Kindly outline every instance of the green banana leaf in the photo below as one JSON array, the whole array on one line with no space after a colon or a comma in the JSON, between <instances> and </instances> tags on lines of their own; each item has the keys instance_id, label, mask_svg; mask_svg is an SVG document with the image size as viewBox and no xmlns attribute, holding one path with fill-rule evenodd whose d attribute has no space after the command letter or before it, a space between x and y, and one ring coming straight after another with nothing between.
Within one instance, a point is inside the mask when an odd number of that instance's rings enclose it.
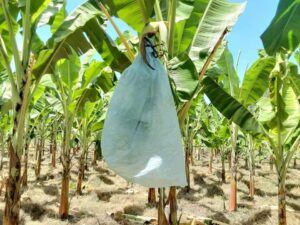
<instances>
[{"instance_id":1,"label":"green banana leaf","mask_svg":"<svg viewBox=\"0 0 300 225\"><path fill-rule=\"evenodd\" d=\"M273 140L276 145L281 146L287 143L291 136L295 130L299 126L300 118L300 106L299 101L293 87L290 82L288 78L285 74L285 68L283 68L283 63L285 58L283 58L278 54L276 58L276 65L272 71L270 76L269 83L269 97L265 97L260 100L258 104L258 110L259 120L263 123L267 130L269 135ZM288 67L290 65L285 65Z\"/></svg>"},{"instance_id":2,"label":"green banana leaf","mask_svg":"<svg viewBox=\"0 0 300 225\"><path fill-rule=\"evenodd\" d=\"M86 26L83 27L83 30L93 45L99 53L106 64L116 71L121 72L127 68L131 63L130 61L124 53L119 50L115 43L103 29L101 24L100 24L99 20L94 19L87 22Z\"/></svg>"},{"instance_id":3,"label":"green banana leaf","mask_svg":"<svg viewBox=\"0 0 300 225\"><path fill-rule=\"evenodd\" d=\"M65 20L63 16L58 17L63 21L58 28L51 28L55 31L53 35L48 41L46 50L42 50L38 56L36 63L33 69L33 73L36 78L38 78L42 75L48 73L52 73L56 63L59 59L68 57L72 50L73 49L80 55L86 52L94 46L107 64L111 66L117 71L123 71L130 63L125 54L121 52L103 29L102 26L104 15L95 5L94 1L89 1L84 3L73 11ZM55 17L56 27L59 22Z\"/></svg>"},{"instance_id":4,"label":"green banana leaf","mask_svg":"<svg viewBox=\"0 0 300 225\"><path fill-rule=\"evenodd\" d=\"M174 49L174 55L178 55L184 52L186 52L190 45L192 41L196 31L198 25L200 20L202 17L208 4L209 0L198 0L194 1L184 0L180 0L178 6L176 10L176 27Z\"/></svg>"},{"instance_id":5,"label":"green banana leaf","mask_svg":"<svg viewBox=\"0 0 300 225\"><path fill-rule=\"evenodd\" d=\"M284 49L282 48L293 50L297 48L300 42L300 29L299 25L300 17L300 0L280 0L276 14L268 28L264 32L261 36L265 49L269 55L273 55L278 52Z\"/></svg>"},{"instance_id":6,"label":"green banana leaf","mask_svg":"<svg viewBox=\"0 0 300 225\"><path fill-rule=\"evenodd\" d=\"M300 101L300 75L298 73L298 69L297 65L291 64L290 65L290 69L289 78L290 84L294 91L294 92L296 95L299 101Z\"/></svg>"},{"instance_id":7,"label":"green banana leaf","mask_svg":"<svg viewBox=\"0 0 300 225\"><path fill-rule=\"evenodd\" d=\"M239 84L239 78L235 69L234 66L233 56L232 55L228 48L226 47L223 53L217 63L217 64L219 67L223 72L225 76L224 83L224 90L225 90L232 96L236 98L240 97L239 96L240 91Z\"/></svg>"},{"instance_id":8,"label":"green banana leaf","mask_svg":"<svg viewBox=\"0 0 300 225\"><path fill-rule=\"evenodd\" d=\"M100 76L102 70L104 69L105 65L103 62L98 62L94 60L85 68L84 74L83 72L82 84L81 88L84 89L99 76Z\"/></svg>"},{"instance_id":9,"label":"green banana leaf","mask_svg":"<svg viewBox=\"0 0 300 225\"><path fill-rule=\"evenodd\" d=\"M80 64L80 60L78 56L74 54L72 55L70 55L68 59L65 59L65 58L58 61L56 65L56 73L59 77L59 79L61 79L63 86L67 88L65 89L73 89L76 84L77 84L79 77Z\"/></svg>"},{"instance_id":10,"label":"green banana leaf","mask_svg":"<svg viewBox=\"0 0 300 225\"><path fill-rule=\"evenodd\" d=\"M182 103L189 100L193 98L194 92L199 82L198 78L198 74L193 62L191 60L188 56L189 55L181 55L181 56L173 58L169 63L170 65L169 70L169 74L170 78L174 81L176 92L176 94Z\"/></svg>"},{"instance_id":11,"label":"green banana leaf","mask_svg":"<svg viewBox=\"0 0 300 225\"><path fill-rule=\"evenodd\" d=\"M121 19L125 22L135 30L139 32L141 32L145 24L144 23L144 16L141 9L139 2L139 1L143 1L144 2L146 7L147 13L146 17L149 18L152 13L153 10L154 0L101 0L101 1L104 5L108 5L112 15L117 17Z\"/></svg>"},{"instance_id":12,"label":"green banana leaf","mask_svg":"<svg viewBox=\"0 0 300 225\"><path fill-rule=\"evenodd\" d=\"M241 89L241 94L240 99L243 105L247 107L248 106L255 103L261 98L268 88L269 84L269 76L271 72L275 65L276 61L274 57L262 57L264 58L259 58L245 73Z\"/></svg>"},{"instance_id":13,"label":"green banana leaf","mask_svg":"<svg viewBox=\"0 0 300 225\"><path fill-rule=\"evenodd\" d=\"M202 82L203 86L203 90L212 103L218 110L221 113L228 119L232 121L238 125L243 129L250 132L257 133L261 132L260 124L247 108L246 108L239 102L229 94L225 91L214 81L209 77L205 77Z\"/></svg>"},{"instance_id":14,"label":"green banana leaf","mask_svg":"<svg viewBox=\"0 0 300 225\"><path fill-rule=\"evenodd\" d=\"M194 62L198 71L201 70L205 62L204 57L209 55L209 54L215 46L225 29L231 29L236 22L239 16L245 9L246 3L235 3L224 0L210 0L202 17L196 29L195 34L192 40L188 54L193 62Z\"/></svg>"}]
</instances>

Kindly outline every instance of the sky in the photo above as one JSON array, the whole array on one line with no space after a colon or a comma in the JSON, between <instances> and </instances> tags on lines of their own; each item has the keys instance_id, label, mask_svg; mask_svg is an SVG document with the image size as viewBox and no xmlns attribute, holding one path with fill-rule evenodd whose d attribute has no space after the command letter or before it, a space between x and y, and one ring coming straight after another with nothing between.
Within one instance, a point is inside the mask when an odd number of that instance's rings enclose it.
<instances>
[{"instance_id":1,"label":"sky","mask_svg":"<svg viewBox=\"0 0 300 225\"><path fill-rule=\"evenodd\" d=\"M241 52L238 69L238 73L241 79L247 67L249 67L258 57L258 49L264 48L263 47L260 36L269 25L276 12L277 7L279 0L248 0L247 6L244 12L240 17L234 28L232 30L228 35L227 38L229 44L229 48L232 53L236 63L238 56L239 52ZM75 7L84 2L84 0L67 0L67 10L68 12L72 11ZM127 25L120 20L116 19L117 24L122 31L130 29ZM110 25L109 25L107 30L113 39L117 37L116 33ZM236 2L243 2L243 0L230 0Z\"/></svg>"},{"instance_id":2,"label":"sky","mask_svg":"<svg viewBox=\"0 0 300 225\"><path fill-rule=\"evenodd\" d=\"M260 38L261 35L266 29L275 15L279 0L248 0L247 6L244 12L240 17L234 28L232 30L228 35L229 48L232 53L236 62L238 57L239 51L241 51L241 53L239 62L238 73L241 78L245 72L246 68L250 66L258 57L257 50L263 48L262 42Z\"/></svg>"}]
</instances>

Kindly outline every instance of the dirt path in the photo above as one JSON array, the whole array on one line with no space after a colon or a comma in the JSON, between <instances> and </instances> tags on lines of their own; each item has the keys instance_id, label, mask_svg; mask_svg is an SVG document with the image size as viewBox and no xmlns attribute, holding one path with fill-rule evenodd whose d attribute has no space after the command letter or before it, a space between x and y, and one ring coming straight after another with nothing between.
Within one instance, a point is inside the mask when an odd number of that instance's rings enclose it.
<instances>
[{"instance_id":1,"label":"dirt path","mask_svg":"<svg viewBox=\"0 0 300 225\"><path fill-rule=\"evenodd\" d=\"M75 195L77 172L77 156L73 157L73 165L71 173L70 192L70 216L68 220L62 221L57 217L59 201L60 183L62 169L58 161L56 170L52 168L48 150L43 158L41 176L37 181L34 172L34 150L31 148L29 164L29 187L22 193L22 208L21 212L22 224L29 225L45 224L58 225L74 224L79 225L118 225L108 214L120 211L132 214L154 217L157 215L156 209L147 206L147 189L138 185L130 184L108 169L104 162L98 162L97 166L93 167L89 165L90 170L86 172L86 178L83 183L83 195L79 196ZM226 184L222 184L217 176L220 166L216 158L214 163L213 174L208 174L208 164L205 159L195 163L199 165L191 167L192 175L192 188L189 194L178 188L178 198L179 214L183 215L183 220L190 216L201 217L209 217L228 224L245 225L270 225L277 224L277 206L276 173L270 172L268 163L260 164L256 170L256 195L253 201L248 198L248 186L249 172L244 168L239 167L238 182L238 201L239 207L237 212L227 212L229 190L228 177ZM287 199L288 211L288 225L300 225L300 167L296 169L291 168L288 175L287 184L288 195ZM0 225L4 207L4 198L2 193L0 205ZM4 169L6 174L7 166L7 161Z\"/></svg>"}]
</instances>

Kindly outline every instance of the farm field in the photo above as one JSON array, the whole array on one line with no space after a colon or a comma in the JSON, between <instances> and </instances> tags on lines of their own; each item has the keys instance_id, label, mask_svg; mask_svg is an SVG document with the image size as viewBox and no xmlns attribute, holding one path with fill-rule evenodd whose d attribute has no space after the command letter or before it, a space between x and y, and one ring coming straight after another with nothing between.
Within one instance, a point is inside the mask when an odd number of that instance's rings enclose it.
<instances>
[{"instance_id":1,"label":"farm field","mask_svg":"<svg viewBox=\"0 0 300 225\"><path fill-rule=\"evenodd\" d=\"M73 224L82 225L115 225L119 224L134 225L125 219L118 223L108 214L120 212L129 214L157 218L157 208L147 204L148 189L136 184L130 184L109 169L104 161L97 161L97 165L88 165L88 169L85 173L86 177L83 182L83 195L76 195L76 189L78 154L73 156L70 186L70 214L68 219L61 221L57 214L59 203L59 192L61 176L61 166L53 169L50 162L51 157L47 148L43 157L40 178L36 179L33 160L29 160L28 188L22 189L21 224L28 225L48 224L61 225ZM212 175L208 171L208 156L204 155L200 160L195 160L195 166L191 166L191 189L188 194L183 188L178 188L178 213L182 215L182 221L189 221L193 217L207 217L226 224L241 225L274 225L277 220L277 205L276 176L275 171L271 172L268 159L257 165L255 181L256 188L254 200L249 199L249 171L245 167L243 158L239 160L238 185L238 212L228 212L229 180L230 179L227 162L226 164L227 182L222 184L219 174L221 169L220 161L218 157L214 159ZM295 168L291 168L287 176L287 209L288 225L300 225L300 164ZM1 217L4 207L2 193L0 207ZM34 159L34 149L32 146L29 156ZM87 161L92 162L92 153ZM3 172L7 169L7 162Z\"/></svg>"},{"instance_id":2,"label":"farm field","mask_svg":"<svg viewBox=\"0 0 300 225\"><path fill-rule=\"evenodd\" d=\"M300 225L300 0L68 0L0 0L0 225L76 224L81 225L244 225Z\"/></svg>"}]
</instances>

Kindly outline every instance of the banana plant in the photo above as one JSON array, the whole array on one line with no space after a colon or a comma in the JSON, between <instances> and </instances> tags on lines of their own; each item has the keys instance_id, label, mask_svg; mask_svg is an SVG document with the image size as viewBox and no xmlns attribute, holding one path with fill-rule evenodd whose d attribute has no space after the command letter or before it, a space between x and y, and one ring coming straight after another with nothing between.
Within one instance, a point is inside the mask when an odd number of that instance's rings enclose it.
<instances>
[{"instance_id":1,"label":"banana plant","mask_svg":"<svg viewBox=\"0 0 300 225\"><path fill-rule=\"evenodd\" d=\"M198 102L194 102L188 115L186 119L186 124L187 122L188 126L185 126L185 130L183 132L183 139L185 147L185 155L186 153L185 161L185 165L187 181L186 191L189 192L190 190L190 164L193 163L193 143L195 138L199 132L200 128L201 128L200 119L200 115L204 108L204 103L200 101L201 99L198 100Z\"/></svg>"},{"instance_id":2,"label":"banana plant","mask_svg":"<svg viewBox=\"0 0 300 225\"><path fill-rule=\"evenodd\" d=\"M278 209L279 225L286 224L285 193L285 182L288 166L300 143L299 130L299 102L298 98L299 94L299 87L298 83L299 75L296 66L289 62L290 53L285 52L277 53L276 58L272 56L268 56L261 51L261 57L250 68L245 75L240 94L236 95L234 92L230 92L233 88L227 89L227 91L223 89L208 77L203 80L212 88L204 90L214 106L226 117L236 123L242 129L254 134L260 133L266 137L270 144L277 171L278 181L278 190L279 204ZM236 117L242 110L246 116L243 122ZM258 108L255 112L253 106L254 102ZM259 117L254 117L255 113ZM250 112L247 107L253 111ZM234 85L229 86L234 88Z\"/></svg>"},{"instance_id":3,"label":"banana plant","mask_svg":"<svg viewBox=\"0 0 300 225\"><path fill-rule=\"evenodd\" d=\"M274 57L269 57L261 51L261 56L245 73L242 85L240 85L239 79L234 64L232 55L226 47L217 64L217 68L219 69L219 75L214 78L210 76L205 77L203 81L204 85L204 92L210 100L213 105L231 122L231 144L232 148L231 155L231 182L230 186L231 188L229 202L229 210L233 211L237 209L237 176L237 140L239 129L249 132L253 135L261 132L261 125L254 116L250 106L257 102L267 90L268 86L268 80L266 79L276 63Z\"/></svg>"},{"instance_id":4,"label":"banana plant","mask_svg":"<svg viewBox=\"0 0 300 225\"><path fill-rule=\"evenodd\" d=\"M84 176L84 169L85 171L84 162L85 157L88 153L88 149L92 143L93 139L92 133L97 132L103 127L103 121L98 120L102 117L97 117L97 112L101 111L101 110L103 106L102 102L98 100L94 102L86 101L79 110L76 118L78 130L78 137L81 149L81 153L79 159L79 165L77 182L77 186L76 190L77 194L81 195L82 193L82 183Z\"/></svg>"},{"instance_id":5,"label":"banana plant","mask_svg":"<svg viewBox=\"0 0 300 225\"><path fill-rule=\"evenodd\" d=\"M35 104L33 109L31 110L30 119L32 122L32 126L35 127L35 133L36 133L35 137L37 142L36 149L36 159L35 174L37 179L39 178L41 171L41 165L42 157L44 156L45 148L45 144L46 140L50 134L50 132L48 132L50 129L51 120L50 116L52 104L51 106L44 97Z\"/></svg>"},{"instance_id":6,"label":"banana plant","mask_svg":"<svg viewBox=\"0 0 300 225\"><path fill-rule=\"evenodd\" d=\"M95 132L100 132L103 127L104 116L102 116L105 112L105 107L108 104L104 104L104 100L100 96L99 91L103 97L104 96L111 91L114 85L114 81L115 77L114 73L110 67L105 66L105 62L98 62L94 60L90 62L88 62L84 65L84 69L82 81L80 88L82 90L90 89L90 93L86 94L81 97L77 107L76 119L78 132L78 136L81 152L79 159L79 166L77 182L77 193L82 195L82 181L84 177L85 165L85 159L87 156L89 148L93 141Z\"/></svg>"},{"instance_id":7,"label":"banana plant","mask_svg":"<svg viewBox=\"0 0 300 225\"><path fill-rule=\"evenodd\" d=\"M225 169L225 158L228 153L228 149L224 146L229 142L230 135L229 130L229 125L228 120L221 115L210 103L201 115L201 126L200 135L199 139L203 142L206 147L210 149L210 153L209 172L212 173L212 164L213 150L216 149L220 150L221 159L222 167L221 176L222 180L225 184L225 176L226 178Z\"/></svg>"},{"instance_id":8,"label":"banana plant","mask_svg":"<svg viewBox=\"0 0 300 225\"><path fill-rule=\"evenodd\" d=\"M299 125L299 94L300 83L298 70L297 66L289 62L289 58L299 46L300 40L300 27L296 21L299 19L300 5L299 1L293 0L286 1L280 0L276 14L271 23L261 37L266 50L268 54L276 56L276 64L269 77L269 89L268 98L263 98L259 105L261 109L258 113L262 113L259 118L265 126L264 133L270 143L277 173L278 181L278 225L287 225L286 216L286 193L285 186L286 176L289 164L294 155L298 150L300 144ZM296 62L299 63L298 51L295 52ZM275 32L277 34L275 38L271 38ZM266 113L270 113L268 116Z\"/></svg>"},{"instance_id":9,"label":"banana plant","mask_svg":"<svg viewBox=\"0 0 300 225\"><path fill-rule=\"evenodd\" d=\"M52 80L55 85L55 90L54 88L55 95L59 101L62 108L64 129L63 130L62 161L63 168L62 179L62 184L59 213L62 219L68 216L69 204L69 186L71 158L71 140L75 138L71 128L74 126L76 115L79 112L84 113L86 115L92 112L88 108L88 102L96 102L100 97L100 95L96 88L90 87L92 81L96 86L100 79L100 82L99 86L108 87L112 83L111 79L114 79L114 73L106 73L107 68L103 66L103 62L98 63L94 61L89 64L89 66L81 63L80 59L75 52L67 58L59 60L56 65L54 74L51 75ZM81 140L85 151L88 149L86 149L87 137L83 137L87 133L79 135L84 139ZM88 131L87 121L83 121L84 131ZM103 76L103 79L99 78Z\"/></svg>"},{"instance_id":10,"label":"banana plant","mask_svg":"<svg viewBox=\"0 0 300 225\"><path fill-rule=\"evenodd\" d=\"M86 53L89 49L94 48L106 59L107 64L112 66L116 71L122 71L130 62L124 53L119 51L103 29L102 25L105 19L96 2L91 0L84 3L68 16L65 9L65 1L61 0L49 0L45 1L39 0L21 0L15 1L1 0L0 15L1 19L0 23L0 60L8 76L11 88L13 116L13 124L11 140L9 144L10 166L8 180L3 223L6 225L12 225L19 224L20 198L21 160L20 160L24 147L24 131L26 116L28 110L28 106L41 78L44 74L53 72L54 66L59 59L66 57L71 53L71 47L79 54ZM52 33L46 44L40 39L37 32L39 27L45 25L50 25ZM22 40L22 46L18 46L17 39L17 35L20 35ZM20 23L16 22L20 19ZM12 60L14 63L12 67Z\"/></svg>"},{"instance_id":11,"label":"banana plant","mask_svg":"<svg viewBox=\"0 0 300 225\"><path fill-rule=\"evenodd\" d=\"M299 133L300 129L299 125L300 119L300 113L299 115L300 106L298 98L289 78L293 72L292 67L287 58L287 54L277 53L276 60L276 64L269 77L269 87L268 96L262 98L258 103L258 119L264 126L263 132L270 144L272 149L272 154L277 172L278 182L278 217L280 225L286 224L286 202L285 198L286 194L285 187L286 176L289 164L293 156L298 149L300 144L300 138Z\"/></svg>"},{"instance_id":12,"label":"banana plant","mask_svg":"<svg viewBox=\"0 0 300 225\"><path fill-rule=\"evenodd\" d=\"M67 59L65 58L58 61L55 68L55 72L52 76L52 80L56 87L56 95L60 102L63 110L63 122L64 126L63 133L62 158L61 158L63 167L62 182L59 213L60 217L64 218L68 216L69 204L69 182L70 170L71 148L70 144L72 137L72 127L74 122L76 102L82 93L75 89L79 79L80 60L75 53Z\"/></svg>"},{"instance_id":13,"label":"banana plant","mask_svg":"<svg viewBox=\"0 0 300 225\"><path fill-rule=\"evenodd\" d=\"M197 97L201 79L206 72L213 58L218 55L216 53L225 36L235 23L245 7L245 3L233 3L223 0L190 1L168 0L161 1L157 0L146 1L142 0L135 1L131 0L120 1L116 0L109 1L101 0L101 2L107 9L110 14L120 18L139 33L141 37L148 33L156 33L158 30L160 34L160 40L164 45L163 50L168 49L163 60L169 71L170 78L175 87L174 97L177 104L179 114L180 124L183 124L193 100ZM176 199L170 199L171 208L170 223L173 225L178 224L176 212ZM159 224L169 224L163 212L163 202L160 200L159 216L158 220ZM172 196L176 196L176 189L171 187ZM166 26L164 20L168 22ZM182 130L186 129L182 126Z\"/></svg>"}]
</instances>

